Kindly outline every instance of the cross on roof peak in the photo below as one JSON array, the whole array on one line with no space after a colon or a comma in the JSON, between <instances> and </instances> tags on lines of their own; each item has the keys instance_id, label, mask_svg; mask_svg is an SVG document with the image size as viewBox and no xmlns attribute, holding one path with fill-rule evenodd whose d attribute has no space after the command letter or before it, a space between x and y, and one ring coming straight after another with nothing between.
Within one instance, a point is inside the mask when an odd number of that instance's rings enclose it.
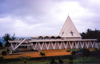
<instances>
[{"instance_id":1,"label":"cross on roof peak","mask_svg":"<svg viewBox=\"0 0 100 64\"><path fill-rule=\"evenodd\" d=\"M70 32L73 37L73 32L72 31Z\"/></svg>"}]
</instances>

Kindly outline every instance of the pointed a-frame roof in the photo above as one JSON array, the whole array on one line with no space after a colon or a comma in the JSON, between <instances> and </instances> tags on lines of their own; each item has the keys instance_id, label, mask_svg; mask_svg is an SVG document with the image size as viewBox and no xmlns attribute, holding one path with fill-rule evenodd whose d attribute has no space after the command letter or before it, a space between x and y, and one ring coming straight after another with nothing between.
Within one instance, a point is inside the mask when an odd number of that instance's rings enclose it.
<instances>
[{"instance_id":1,"label":"pointed a-frame roof","mask_svg":"<svg viewBox=\"0 0 100 64\"><path fill-rule=\"evenodd\" d=\"M77 38L81 39L81 37L79 33L73 23L69 16L68 16L61 30L59 34L59 36L69 38Z\"/></svg>"}]
</instances>

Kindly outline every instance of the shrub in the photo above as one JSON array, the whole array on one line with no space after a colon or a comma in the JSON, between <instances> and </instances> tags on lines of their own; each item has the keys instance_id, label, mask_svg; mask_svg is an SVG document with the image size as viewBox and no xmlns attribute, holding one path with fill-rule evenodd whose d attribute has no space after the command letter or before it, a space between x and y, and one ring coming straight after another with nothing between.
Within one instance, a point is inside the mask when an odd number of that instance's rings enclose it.
<instances>
[{"instance_id":1,"label":"shrub","mask_svg":"<svg viewBox=\"0 0 100 64\"><path fill-rule=\"evenodd\" d=\"M0 57L0 62L3 62L4 60L4 58L2 57Z\"/></svg>"},{"instance_id":2,"label":"shrub","mask_svg":"<svg viewBox=\"0 0 100 64\"><path fill-rule=\"evenodd\" d=\"M94 51L98 51L97 47L96 49L95 47Z\"/></svg>"},{"instance_id":3,"label":"shrub","mask_svg":"<svg viewBox=\"0 0 100 64\"><path fill-rule=\"evenodd\" d=\"M72 51L71 54L74 55L76 54L76 51Z\"/></svg>"},{"instance_id":4,"label":"shrub","mask_svg":"<svg viewBox=\"0 0 100 64\"><path fill-rule=\"evenodd\" d=\"M7 55L6 51L2 51L2 54L3 56Z\"/></svg>"},{"instance_id":5,"label":"shrub","mask_svg":"<svg viewBox=\"0 0 100 64\"><path fill-rule=\"evenodd\" d=\"M23 59L23 63L26 64L28 60L27 58L25 59Z\"/></svg>"},{"instance_id":6,"label":"shrub","mask_svg":"<svg viewBox=\"0 0 100 64\"><path fill-rule=\"evenodd\" d=\"M54 56L51 60L50 64L58 64L55 60Z\"/></svg>"},{"instance_id":7,"label":"shrub","mask_svg":"<svg viewBox=\"0 0 100 64\"><path fill-rule=\"evenodd\" d=\"M28 61L30 57L31 56L26 57L22 57L24 56L20 57L20 60L22 60L24 64L26 64Z\"/></svg>"},{"instance_id":8,"label":"shrub","mask_svg":"<svg viewBox=\"0 0 100 64\"><path fill-rule=\"evenodd\" d=\"M68 52L70 52L70 50L65 51Z\"/></svg>"},{"instance_id":9,"label":"shrub","mask_svg":"<svg viewBox=\"0 0 100 64\"><path fill-rule=\"evenodd\" d=\"M73 56L71 54L69 57L69 64L73 64Z\"/></svg>"},{"instance_id":10,"label":"shrub","mask_svg":"<svg viewBox=\"0 0 100 64\"><path fill-rule=\"evenodd\" d=\"M40 54L42 57L45 56L45 53L41 52L40 53Z\"/></svg>"},{"instance_id":11,"label":"shrub","mask_svg":"<svg viewBox=\"0 0 100 64\"><path fill-rule=\"evenodd\" d=\"M63 64L63 60L61 60L60 56L59 58L59 64Z\"/></svg>"},{"instance_id":12,"label":"shrub","mask_svg":"<svg viewBox=\"0 0 100 64\"><path fill-rule=\"evenodd\" d=\"M71 55L67 58L69 58L69 60L73 60L73 56Z\"/></svg>"}]
</instances>

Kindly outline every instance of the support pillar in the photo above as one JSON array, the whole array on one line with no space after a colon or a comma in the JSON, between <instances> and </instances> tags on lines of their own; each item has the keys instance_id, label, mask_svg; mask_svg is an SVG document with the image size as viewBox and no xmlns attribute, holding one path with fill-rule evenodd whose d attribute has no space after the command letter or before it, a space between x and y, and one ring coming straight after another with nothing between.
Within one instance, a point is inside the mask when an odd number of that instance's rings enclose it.
<instances>
[{"instance_id":1,"label":"support pillar","mask_svg":"<svg viewBox=\"0 0 100 64\"><path fill-rule=\"evenodd\" d=\"M54 49L55 49L56 43L57 42L53 43L51 41L51 44L53 48Z\"/></svg>"},{"instance_id":2,"label":"support pillar","mask_svg":"<svg viewBox=\"0 0 100 64\"><path fill-rule=\"evenodd\" d=\"M78 49L79 43L80 42L75 42L76 49Z\"/></svg>"},{"instance_id":3,"label":"support pillar","mask_svg":"<svg viewBox=\"0 0 100 64\"><path fill-rule=\"evenodd\" d=\"M93 49L94 45L95 42L92 43L91 41L91 45Z\"/></svg>"},{"instance_id":4,"label":"support pillar","mask_svg":"<svg viewBox=\"0 0 100 64\"><path fill-rule=\"evenodd\" d=\"M86 47L89 48L89 42L84 42L86 43Z\"/></svg>"},{"instance_id":5,"label":"support pillar","mask_svg":"<svg viewBox=\"0 0 100 64\"><path fill-rule=\"evenodd\" d=\"M82 49L84 46L85 42L80 42Z\"/></svg>"},{"instance_id":6,"label":"support pillar","mask_svg":"<svg viewBox=\"0 0 100 64\"><path fill-rule=\"evenodd\" d=\"M73 48L73 43L75 42L70 43L72 42L69 42L71 49Z\"/></svg>"}]
</instances>

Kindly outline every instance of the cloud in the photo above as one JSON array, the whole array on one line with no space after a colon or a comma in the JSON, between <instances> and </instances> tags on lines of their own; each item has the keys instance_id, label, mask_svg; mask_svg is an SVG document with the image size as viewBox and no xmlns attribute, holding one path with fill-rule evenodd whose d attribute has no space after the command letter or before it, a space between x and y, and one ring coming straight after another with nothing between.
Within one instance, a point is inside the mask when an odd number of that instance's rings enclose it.
<instances>
[{"instance_id":1,"label":"cloud","mask_svg":"<svg viewBox=\"0 0 100 64\"><path fill-rule=\"evenodd\" d=\"M91 29L96 29L94 28L100 29L99 27L99 23L100 11L99 13L100 7L99 7L100 5L99 0L81 0L83 1L77 0L29 0L15 0L17 1L11 0L2 0L0 3L0 36L5 35L3 34L8 33L12 34L15 33L17 37L18 36L31 36L48 35L58 35L68 15L68 13L73 22L80 33L86 31L86 29L90 28Z\"/></svg>"}]
</instances>

